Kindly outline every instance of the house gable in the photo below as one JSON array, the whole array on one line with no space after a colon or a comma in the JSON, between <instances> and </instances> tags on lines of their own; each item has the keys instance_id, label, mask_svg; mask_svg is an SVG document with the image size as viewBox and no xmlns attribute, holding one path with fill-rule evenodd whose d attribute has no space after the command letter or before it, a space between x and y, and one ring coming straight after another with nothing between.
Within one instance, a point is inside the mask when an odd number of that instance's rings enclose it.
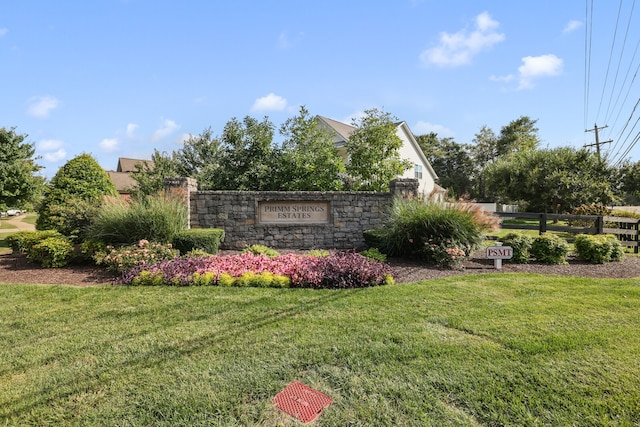
<instances>
[{"instance_id":1,"label":"house gable","mask_svg":"<svg viewBox=\"0 0 640 427\"><path fill-rule=\"evenodd\" d=\"M116 172L125 172L123 173L137 172L136 164L142 166L146 165L152 169L153 169L154 165L153 161L149 160L136 159L126 158L119 158L117 167Z\"/></svg>"},{"instance_id":2,"label":"house gable","mask_svg":"<svg viewBox=\"0 0 640 427\"><path fill-rule=\"evenodd\" d=\"M396 123L396 133L401 140L403 144L400 150L400 157L411 162L412 167L403 174L400 178L418 178L419 182L419 192L426 195L431 194L434 190L439 191L440 187L435 184L438 177L434 170L421 149L413 134L406 123L404 121ZM334 143L340 154L347 160L347 155L345 147L350 135L358 128L332 119L321 116L316 116L320 125L330 130L332 133Z\"/></svg>"},{"instance_id":3,"label":"house gable","mask_svg":"<svg viewBox=\"0 0 640 427\"><path fill-rule=\"evenodd\" d=\"M137 181L131 176L138 171L136 165L146 166L153 170L154 166L154 162L150 160L135 159L127 158L119 158L116 171L108 170L106 172L114 184L119 194L125 196L130 194L132 189L138 185Z\"/></svg>"}]
</instances>

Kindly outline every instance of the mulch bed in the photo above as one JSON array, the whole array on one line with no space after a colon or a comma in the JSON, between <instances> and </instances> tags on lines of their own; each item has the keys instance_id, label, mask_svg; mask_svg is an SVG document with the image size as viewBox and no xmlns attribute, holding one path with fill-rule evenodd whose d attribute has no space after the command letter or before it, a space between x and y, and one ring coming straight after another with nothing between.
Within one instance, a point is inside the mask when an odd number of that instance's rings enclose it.
<instances>
[{"instance_id":1,"label":"mulch bed","mask_svg":"<svg viewBox=\"0 0 640 427\"><path fill-rule=\"evenodd\" d=\"M441 269L425 265L413 260L392 258L387 262L394 268L396 283L407 283L421 280L480 273L511 273L515 272L565 275L600 278L636 278L640 279L640 256L627 255L622 262L614 262L602 264L588 264L574 258L569 258L569 265L548 265L539 263L519 264L510 264L504 261L502 270L495 270L493 260L485 259L483 251L478 251L465 261L461 270ZM25 257L20 255L6 254L0 256L0 282L11 283L61 284L77 286L89 286L101 284L112 284L115 278L114 274L96 266L76 265L59 268L44 268L32 263L28 263Z\"/></svg>"}]
</instances>

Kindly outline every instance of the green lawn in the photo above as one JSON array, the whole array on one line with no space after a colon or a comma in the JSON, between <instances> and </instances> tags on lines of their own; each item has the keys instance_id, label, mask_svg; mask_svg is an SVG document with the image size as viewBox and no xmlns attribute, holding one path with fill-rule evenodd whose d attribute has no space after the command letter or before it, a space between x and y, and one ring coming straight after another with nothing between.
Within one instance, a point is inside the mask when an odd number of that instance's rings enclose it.
<instances>
[{"instance_id":1,"label":"green lawn","mask_svg":"<svg viewBox=\"0 0 640 427\"><path fill-rule=\"evenodd\" d=\"M2 218L1 220L0 218L0 230L16 230L17 232L17 227L14 225L8 222L6 218Z\"/></svg>"},{"instance_id":2,"label":"green lawn","mask_svg":"<svg viewBox=\"0 0 640 427\"><path fill-rule=\"evenodd\" d=\"M356 290L322 290L232 288L74 287L0 284L0 425L61 425L246 426L301 425L276 410L270 400L291 381L298 380L329 395L335 400L314 425L322 426L573 425L640 425L640 280L611 280L532 275L490 274Z\"/></svg>"}]
</instances>

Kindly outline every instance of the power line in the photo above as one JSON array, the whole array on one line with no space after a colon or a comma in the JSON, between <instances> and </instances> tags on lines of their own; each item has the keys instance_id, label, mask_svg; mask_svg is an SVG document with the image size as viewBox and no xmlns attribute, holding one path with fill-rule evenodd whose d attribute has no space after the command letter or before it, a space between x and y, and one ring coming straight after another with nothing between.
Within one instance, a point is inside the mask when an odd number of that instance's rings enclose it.
<instances>
[{"instance_id":1,"label":"power line","mask_svg":"<svg viewBox=\"0 0 640 427\"><path fill-rule=\"evenodd\" d=\"M607 107L607 110L605 114L605 121L609 121L609 113L613 96L617 83L619 73L626 45L634 9L635 5L635 0L630 10L626 29L620 53L613 84ZM622 8L622 0L619 7ZM622 91L624 86L622 86L620 90ZM635 58L635 51L634 56Z\"/></svg>"},{"instance_id":2,"label":"power line","mask_svg":"<svg viewBox=\"0 0 640 427\"><path fill-rule=\"evenodd\" d=\"M591 15L589 15L589 0L585 0L585 70L584 93L584 127L586 128L587 124L589 100L590 84L591 54L592 41L593 13L593 0L591 0ZM589 16L591 16L591 22L589 22Z\"/></svg>"},{"instance_id":3,"label":"power line","mask_svg":"<svg viewBox=\"0 0 640 427\"><path fill-rule=\"evenodd\" d=\"M615 45L621 9L622 9L622 0L620 0L620 4L619 6L613 38L608 62L604 81L596 118L596 120L599 116L603 101L606 87L607 87L607 82L609 74L611 62Z\"/></svg>"}]
</instances>

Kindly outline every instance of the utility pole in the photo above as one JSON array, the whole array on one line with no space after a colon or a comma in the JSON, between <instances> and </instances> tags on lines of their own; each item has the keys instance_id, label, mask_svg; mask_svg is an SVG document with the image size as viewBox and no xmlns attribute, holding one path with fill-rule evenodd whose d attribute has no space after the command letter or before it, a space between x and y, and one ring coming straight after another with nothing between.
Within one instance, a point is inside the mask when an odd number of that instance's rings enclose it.
<instances>
[{"instance_id":1,"label":"utility pole","mask_svg":"<svg viewBox=\"0 0 640 427\"><path fill-rule=\"evenodd\" d=\"M613 141L611 140L599 142L599 135L598 131L601 129L604 129L608 127L608 125L599 128L596 123L595 125L594 123L594 128L590 130L585 130L585 132L589 132L594 131L595 133L595 143L589 144L584 145L584 147L590 147L595 146L596 148L597 156L599 161L601 162L601 155L600 146L604 144L610 143Z\"/></svg>"}]
</instances>

